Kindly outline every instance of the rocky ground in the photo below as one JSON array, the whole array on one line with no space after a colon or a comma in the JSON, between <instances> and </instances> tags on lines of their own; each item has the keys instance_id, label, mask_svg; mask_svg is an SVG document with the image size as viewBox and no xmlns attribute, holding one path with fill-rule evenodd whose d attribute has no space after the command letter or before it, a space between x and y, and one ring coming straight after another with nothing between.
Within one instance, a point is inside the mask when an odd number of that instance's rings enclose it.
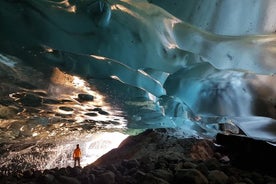
<instances>
[{"instance_id":1,"label":"rocky ground","mask_svg":"<svg viewBox=\"0 0 276 184\"><path fill-rule=\"evenodd\" d=\"M70 184L76 184L80 183L87 184L162 184L176 184L180 183L199 184L203 183L216 184L271 184L276 183L276 176L274 170L265 170L264 165L268 168L273 168L275 161L261 165L256 161L256 167L241 167L246 166L250 159L240 160L244 157L237 157L238 151L234 149L231 151L227 145L233 139L222 135L219 136L219 141L224 144L223 140L227 140L225 146L217 145L215 140L191 138L177 138L172 135L173 130L165 129L156 129L154 130L148 130L136 136L131 136L121 143L119 147L104 155L92 164L82 168L78 167L56 168L42 171L28 170L7 175L1 174L0 184L27 183L51 183L59 184L63 183ZM258 155L254 155L254 147L245 149L251 152L252 157L258 159ZM242 138L239 145L243 143L249 146L253 143ZM240 148L241 155L246 154L244 149ZM236 164L239 160L241 164ZM231 161L236 158L235 162ZM272 149L268 151L276 151Z\"/></svg>"}]
</instances>

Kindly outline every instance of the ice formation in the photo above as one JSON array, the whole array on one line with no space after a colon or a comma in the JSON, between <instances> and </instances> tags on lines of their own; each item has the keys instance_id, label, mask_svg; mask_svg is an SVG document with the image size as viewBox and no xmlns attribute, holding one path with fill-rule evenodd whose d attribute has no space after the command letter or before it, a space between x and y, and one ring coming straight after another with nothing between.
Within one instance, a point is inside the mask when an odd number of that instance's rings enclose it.
<instances>
[{"instance_id":1,"label":"ice formation","mask_svg":"<svg viewBox=\"0 0 276 184\"><path fill-rule=\"evenodd\" d=\"M262 35L224 36L210 33L198 28L179 19L159 7L144 1L62 1L37 1L28 0L16 2L6 1L1 2L1 20L2 27L1 32L1 46L3 51L21 57L27 57L31 59L35 56L46 63L58 67L67 72L84 77L104 78L109 77L119 80L125 83L142 89L158 97L168 94L179 97L195 111L218 115L245 116L252 115L252 92L247 85L254 79L248 79L248 73L270 75L276 73L276 65L275 60L276 56L275 47L276 38L274 34ZM165 90L163 85L166 81ZM275 103L273 98L271 104ZM168 75L169 80L165 81Z\"/></svg>"},{"instance_id":2,"label":"ice formation","mask_svg":"<svg viewBox=\"0 0 276 184\"><path fill-rule=\"evenodd\" d=\"M88 81L98 79L112 79L108 87L121 104L122 108L128 113L129 127L136 128L178 127L185 126L192 133L197 133L217 131L217 124L226 123L231 126L233 122L244 130L249 136L261 135L260 138L275 139L275 133L272 129L262 130L263 135L259 133L257 123L262 123L267 127L275 124L276 112L276 89L275 85L276 61L276 36L270 29L275 28L275 20L269 17L270 7L276 4L270 1L262 1L263 5L252 1L238 1L240 7L251 7L258 13L250 18L252 12L243 17L241 25L229 16L224 15L223 11L232 11L237 18L239 12L233 8L236 4L226 0L221 2L219 7L217 1L207 1L199 9L200 1L187 2L174 0L167 6L168 1L163 1L129 0L25 0L19 1L1 0L0 5L0 62L4 63L14 57L21 60L26 64L45 72L50 72L44 68L56 67L69 74L79 76ZM261 11L258 7L265 11L268 19L260 21ZM231 26L227 27L227 23L223 21L226 16L229 23L240 25L235 27ZM182 11L174 7L175 3L187 11ZM188 11L189 7L196 8L195 12ZM210 16L219 13L224 16ZM253 22L257 29L252 28ZM188 17L193 18L188 23ZM252 116L258 116L266 118L257 118ZM218 21L218 26L213 23Z\"/></svg>"}]
</instances>

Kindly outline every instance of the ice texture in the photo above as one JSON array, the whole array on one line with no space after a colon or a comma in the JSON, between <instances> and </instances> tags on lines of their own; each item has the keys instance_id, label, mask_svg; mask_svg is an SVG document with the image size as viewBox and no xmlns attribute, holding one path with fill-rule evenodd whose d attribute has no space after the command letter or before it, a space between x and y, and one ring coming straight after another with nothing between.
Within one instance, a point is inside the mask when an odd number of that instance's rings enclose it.
<instances>
[{"instance_id":1,"label":"ice texture","mask_svg":"<svg viewBox=\"0 0 276 184\"><path fill-rule=\"evenodd\" d=\"M253 34L244 34L247 27L236 28L232 30L218 16L209 22L220 22L215 31L206 25L201 27L197 23L202 22L204 13L206 14L206 19L220 7L219 11L232 10L235 16L240 15L232 9L235 4L225 0L219 7L216 3L210 4L210 13L206 9L197 15L193 14L193 21L189 22L171 9L167 11L159 6L160 2L155 5L144 0L104 0L92 1L88 0L72 1L29 0L19 1L5 1L0 1L0 20L1 24L0 35L0 48L1 53L18 57L30 65L58 67L62 71L88 79L101 79L110 78L121 82L127 86L131 86L139 89L131 96L139 96L142 90L145 95L144 104L151 104L150 108L140 107L138 102L128 103L126 108L131 117L130 121L140 128L157 127L176 127L188 121L199 125L211 116L239 117L260 116L275 118L276 89L275 85L276 61L276 35L272 32L261 33L260 29ZM239 8L246 6L255 7L256 15L249 21L257 21L256 16L261 15L259 11L260 3L255 4L245 0ZM262 26L273 25L273 18ZM248 23L249 14L242 20ZM218 34L220 30L224 30L224 34ZM225 35L227 31L234 34ZM198 1L194 1L194 6L198 4ZM266 8L268 14L271 8ZM225 8L230 3L229 9ZM258 26L261 26L258 18ZM179 4L184 6L185 2ZM268 5L266 1L263 5Z\"/></svg>"}]
</instances>

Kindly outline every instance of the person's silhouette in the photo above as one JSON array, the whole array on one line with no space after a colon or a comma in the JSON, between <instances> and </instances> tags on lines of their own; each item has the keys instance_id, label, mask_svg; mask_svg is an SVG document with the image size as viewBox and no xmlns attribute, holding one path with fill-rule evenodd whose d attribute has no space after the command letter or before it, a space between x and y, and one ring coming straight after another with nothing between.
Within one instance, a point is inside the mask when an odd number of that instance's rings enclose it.
<instances>
[{"instance_id":1,"label":"person's silhouette","mask_svg":"<svg viewBox=\"0 0 276 184\"><path fill-rule=\"evenodd\" d=\"M77 165L80 167L80 163L81 151L79 147L79 144L77 144L75 149L73 153L74 165L75 168Z\"/></svg>"}]
</instances>

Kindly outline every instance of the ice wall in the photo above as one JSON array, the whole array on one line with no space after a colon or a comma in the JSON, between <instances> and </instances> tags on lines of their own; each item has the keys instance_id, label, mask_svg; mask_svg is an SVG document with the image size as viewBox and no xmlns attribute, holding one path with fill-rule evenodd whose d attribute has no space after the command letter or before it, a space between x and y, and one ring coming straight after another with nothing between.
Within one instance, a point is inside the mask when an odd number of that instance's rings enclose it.
<instances>
[{"instance_id":1,"label":"ice wall","mask_svg":"<svg viewBox=\"0 0 276 184\"><path fill-rule=\"evenodd\" d=\"M229 35L259 34L267 33L271 33L275 32L276 28L276 18L274 9L276 8L276 2L273 0L242 0L244 1L236 0L192 0L194 1L186 0L150 0L150 2L159 6L165 9L177 17L198 27L218 34Z\"/></svg>"},{"instance_id":2,"label":"ice wall","mask_svg":"<svg viewBox=\"0 0 276 184\"><path fill-rule=\"evenodd\" d=\"M228 0L220 1L169 1L149 1L157 4L157 6L146 1L130 0L112 1L39 1L27 0L25 1L1 1L0 18L2 27L0 36L1 40L0 47L2 52L16 56L23 59L32 64L39 62L47 65L59 67L61 70L87 78L111 78L143 90L157 99L163 95L175 96L190 106L195 113L201 113L217 115L233 115L237 116L262 115L255 107L260 104L270 111L265 116L275 117L275 89L274 85L276 68L275 34L264 34L272 31L275 27L275 17L271 10L275 5L275 1L232 1ZM260 74L266 76L273 76L260 85L270 93L262 99L257 97L261 92L260 87L256 82ZM160 7L167 9L169 13Z\"/></svg>"}]
</instances>

